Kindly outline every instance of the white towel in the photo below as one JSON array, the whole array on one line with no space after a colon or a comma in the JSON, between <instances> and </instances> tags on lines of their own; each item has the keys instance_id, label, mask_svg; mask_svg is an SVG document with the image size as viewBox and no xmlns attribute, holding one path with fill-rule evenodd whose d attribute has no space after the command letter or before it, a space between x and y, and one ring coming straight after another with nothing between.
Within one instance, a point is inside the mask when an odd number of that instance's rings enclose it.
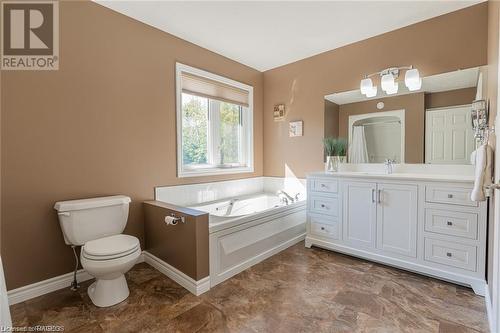
<instances>
[{"instance_id":1,"label":"white towel","mask_svg":"<svg viewBox=\"0 0 500 333\"><path fill-rule=\"evenodd\" d=\"M475 158L474 164L475 166L475 176L474 185L473 189L471 193L471 201L485 201L486 197L484 187L492 184L492 151L491 147L487 144L482 144L473 154Z\"/></svg>"}]
</instances>

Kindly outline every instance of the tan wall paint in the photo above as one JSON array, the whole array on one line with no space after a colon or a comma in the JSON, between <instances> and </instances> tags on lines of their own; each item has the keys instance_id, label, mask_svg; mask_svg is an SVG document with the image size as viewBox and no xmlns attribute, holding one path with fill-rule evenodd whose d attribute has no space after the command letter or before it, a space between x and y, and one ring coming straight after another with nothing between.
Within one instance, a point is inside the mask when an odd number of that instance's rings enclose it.
<instances>
[{"instance_id":1,"label":"tan wall paint","mask_svg":"<svg viewBox=\"0 0 500 333\"><path fill-rule=\"evenodd\" d=\"M297 176L303 176L308 172L323 169L323 157L322 141L324 121L324 96L331 93L356 89L362 76L390 66L405 65L415 65L420 71L421 75L425 76L467 68L485 65L487 61L486 53L487 41L487 3L483 3L356 43L265 72L264 77L265 92L264 101L264 175L269 176L284 176L286 166ZM291 140L287 134L288 122L292 119L303 119L305 136ZM288 112L284 122L274 122L272 118L273 105L285 102Z\"/></svg>"},{"instance_id":2,"label":"tan wall paint","mask_svg":"<svg viewBox=\"0 0 500 333\"><path fill-rule=\"evenodd\" d=\"M348 128L349 116L371 113L391 111L405 109L405 163L423 163L424 159L424 122L425 118L424 101L424 93L411 94L353 103L345 104L339 106L339 136L348 138ZM378 110L376 106L378 102L384 102L384 109Z\"/></svg>"},{"instance_id":3,"label":"tan wall paint","mask_svg":"<svg viewBox=\"0 0 500 333\"><path fill-rule=\"evenodd\" d=\"M134 235L144 240L142 200L152 200L154 186L236 178L262 175L262 119L263 75L259 72L98 5L87 1L66 2L60 1L60 71L34 71L4 72L1 77L2 91L2 167L2 251L8 288L11 289L69 272L73 267L73 257L70 248L64 244L53 205L54 201L114 194L130 195L133 200L125 233ZM254 125L255 173L232 176L176 179L175 68L176 60L254 86Z\"/></svg>"},{"instance_id":4,"label":"tan wall paint","mask_svg":"<svg viewBox=\"0 0 500 333\"><path fill-rule=\"evenodd\" d=\"M188 209L156 201L148 201L144 203L144 211L145 215L144 224L145 241L147 245L145 249L151 254L166 262L197 281L209 276L209 217L207 213L202 213ZM177 217L184 217L185 223L179 222L178 225L166 227L164 217L173 214Z\"/></svg>"},{"instance_id":5,"label":"tan wall paint","mask_svg":"<svg viewBox=\"0 0 500 333\"><path fill-rule=\"evenodd\" d=\"M460 105L471 104L475 99L477 88L473 87L471 88L467 88L448 91L443 92L429 93L425 93L425 107L426 109Z\"/></svg>"},{"instance_id":6,"label":"tan wall paint","mask_svg":"<svg viewBox=\"0 0 500 333\"><path fill-rule=\"evenodd\" d=\"M339 105L335 103L325 100L325 104L324 125L324 137L339 137Z\"/></svg>"}]
</instances>

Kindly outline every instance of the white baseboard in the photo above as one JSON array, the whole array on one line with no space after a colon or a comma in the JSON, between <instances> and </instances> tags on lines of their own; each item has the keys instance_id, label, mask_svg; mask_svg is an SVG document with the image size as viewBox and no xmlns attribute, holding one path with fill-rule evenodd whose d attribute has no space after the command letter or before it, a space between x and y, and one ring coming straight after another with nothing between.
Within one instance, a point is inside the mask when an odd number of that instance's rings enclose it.
<instances>
[{"instance_id":1,"label":"white baseboard","mask_svg":"<svg viewBox=\"0 0 500 333\"><path fill-rule=\"evenodd\" d=\"M69 288L73 279L73 272L65 274L18 288L11 290L7 292L9 303L11 305L19 303L60 289ZM77 271L77 282L83 282L94 278L82 269ZM142 252L136 263L144 262L144 257Z\"/></svg>"},{"instance_id":2,"label":"white baseboard","mask_svg":"<svg viewBox=\"0 0 500 333\"><path fill-rule=\"evenodd\" d=\"M487 315L489 327L491 333L495 333L496 327L496 322L493 311L492 304L491 296L489 292L489 288L486 284L485 291L485 304L487 312Z\"/></svg>"},{"instance_id":3,"label":"white baseboard","mask_svg":"<svg viewBox=\"0 0 500 333\"><path fill-rule=\"evenodd\" d=\"M202 279L197 281L193 279L184 273L155 256L151 254L146 251L143 251L144 261L182 286L195 295L198 296L210 289L210 277L208 276Z\"/></svg>"},{"instance_id":4,"label":"white baseboard","mask_svg":"<svg viewBox=\"0 0 500 333\"><path fill-rule=\"evenodd\" d=\"M73 280L73 272L65 274L18 288L8 291L7 293L9 301L9 305L13 305L57 290L65 288L70 288L71 283ZM82 269L77 272L77 278L78 282L86 281L94 278Z\"/></svg>"}]
</instances>

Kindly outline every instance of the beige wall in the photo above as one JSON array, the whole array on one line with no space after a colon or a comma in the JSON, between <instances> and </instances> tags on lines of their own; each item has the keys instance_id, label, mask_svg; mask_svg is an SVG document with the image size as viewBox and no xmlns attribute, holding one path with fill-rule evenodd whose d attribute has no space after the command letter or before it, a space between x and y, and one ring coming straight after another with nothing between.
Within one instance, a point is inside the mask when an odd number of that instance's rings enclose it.
<instances>
[{"instance_id":1,"label":"beige wall","mask_svg":"<svg viewBox=\"0 0 500 333\"><path fill-rule=\"evenodd\" d=\"M153 200L153 186L199 182L206 179L194 178L176 179L175 68L176 60L254 86L254 125L255 173L209 178L215 180L262 175L262 119L263 75L257 71L131 19L91 2L60 2L60 71L11 71L2 73L1 125L2 225L1 255L4 261L7 285L11 289L72 271L73 259L71 249L64 244L53 204L59 200L118 194L130 195L133 200L126 232L144 240L142 200Z\"/></svg>"},{"instance_id":2,"label":"beige wall","mask_svg":"<svg viewBox=\"0 0 500 333\"><path fill-rule=\"evenodd\" d=\"M324 129L324 137L339 137L339 105L335 103L325 100Z\"/></svg>"},{"instance_id":3,"label":"beige wall","mask_svg":"<svg viewBox=\"0 0 500 333\"><path fill-rule=\"evenodd\" d=\"M265 72L264 77L265 92L264 101L264 175L269 176L283 176L286 168L298 176L303 176L308 172L323 169L323 152L322 143L324 120L324 96L331 93L357 89L360 80L364 74L371 73L390 66L413 65L419 69L422 76L426 76L455 70L485 65L487 61L487 29L488 3L483 3L353 44ZM297 140L291 140L287 134L287 124L292 119L300 119L304 121L305 135ZM288 111L286 120L282 122L274 122L272 118L273 105L285 102Z\"/></svg>"},{"instance_id":4,"label":"beige wall","mask_svg":"<svg viewBox=\"0 0 500 333\"><path fill-rule=\"evenodd\" d=\"M405 109L405 163L423 163L424 159L424 137L425 133L424 124L425 117L424 100L424 93L417 93L360 102L345 104L339 106L339 137L348 138L348 128L349 116L371 113L391 111ZM380 110L376 107L378 102L384 102L384 108Z\"/></svg>"},{"instance_id":5,"label":"beige wall","mask_svg":"<svg viewBox=\"0 0 500 333\"><path fill-rule=\"evenodd\" d=\"M475 100L477 88L473 87L471 88L467 88L441 92L431 93L425 93L425 107L426 109L460 105L471 104Z\"/></svg>"}]
</instances>

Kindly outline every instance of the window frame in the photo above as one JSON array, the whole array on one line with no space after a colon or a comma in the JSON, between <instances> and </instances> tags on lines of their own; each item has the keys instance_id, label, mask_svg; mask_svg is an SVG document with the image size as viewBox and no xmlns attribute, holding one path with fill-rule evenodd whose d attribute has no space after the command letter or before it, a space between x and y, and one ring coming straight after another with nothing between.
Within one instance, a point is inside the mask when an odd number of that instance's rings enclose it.
<instances>
[{"instance_id":1,"label":"window frame","mask_svg":"<svg viewBox=\"0 0 500 333\"><path fill-rule=\"evenodd\" d=\"M176 63L176 124L177 140L176 144L177 156L177 177L179 178L229 174L248 173L254 172L253 128L253 87L237 81L233 80L196 68L180 63ZM182 71L188 73L216 81L239 88L248 92L248 112L242 112L242 130L243 130L241 146L239 152L242 156L246 156L246 166L222 167L214 165L185 168L183 160L182 123L182 98L181 75ZM211 144L209 139L208 148L209 154L215 144ZM211 105L215 100L209 98L209 115Z\"/></svg>"}]
</instances>

